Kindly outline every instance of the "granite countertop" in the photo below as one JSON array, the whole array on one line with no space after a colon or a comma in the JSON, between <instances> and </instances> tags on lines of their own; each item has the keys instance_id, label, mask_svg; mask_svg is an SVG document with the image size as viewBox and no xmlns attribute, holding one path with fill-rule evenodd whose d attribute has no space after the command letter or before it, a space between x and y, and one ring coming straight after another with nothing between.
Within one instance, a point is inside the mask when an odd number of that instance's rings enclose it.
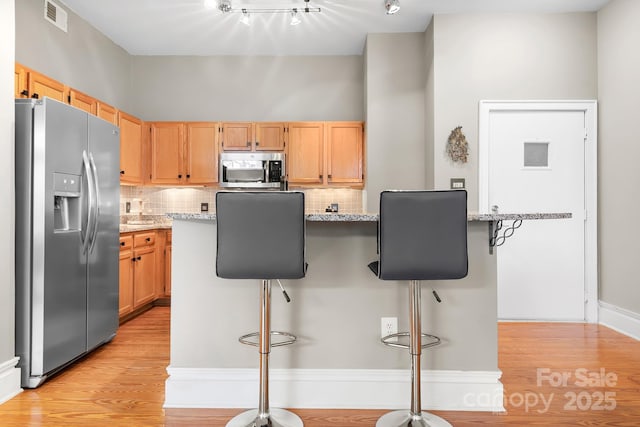
<instances>
[{"instance_id":1,"label":"granite countertop","mask_svg":"<svg viewBox=\"0 0 640 427\"><path fill-rule=\"evenodd\" d=\"M564 219L573 217L571 213L518 213L490 214L468 213L468 221L481 221L485 222L505 220L531 220L554 219ZM378 214L374 213L307 213L305 216L307 221L316 222L376 222L378 219ZM201 220L216 221L216 213L168 213L167 216L175 220Z\"/></svg>"},{"instance_id":2,"label":"granite countertop","mask_svg":"<svg viewBox=\"0 0 640 427\"><path fill-rule=\"evenodd\" d=\"M172 227L171 222L166 221L164 222L159 222L139 224L133 224L129 223L125 224L119 224L119 233L133 232L146 231L157 229L171 229Z\"/></svg>"}]
</instances>

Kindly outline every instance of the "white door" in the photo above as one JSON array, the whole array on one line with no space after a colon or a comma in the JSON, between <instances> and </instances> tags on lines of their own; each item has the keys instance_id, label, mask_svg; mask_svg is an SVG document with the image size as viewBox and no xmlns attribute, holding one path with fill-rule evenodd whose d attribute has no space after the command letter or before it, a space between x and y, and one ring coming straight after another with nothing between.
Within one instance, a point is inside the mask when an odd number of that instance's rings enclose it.
<instances>
[{"instance_id":1,"label":"white door","mask_svg":"<svg viewBox=\"0 0 640 427\"><path fill-rule=\"evenodd\" d=\"M587 141L587 112L583 109L538 109L526 104L517 109L493 109L484 117L483 130L487 138L486 151L486 210L496 206L500 213L572 212L572 219L526 221L497 251L498 318L524 320L560 320L585 321L585 303L587 299L585 269L585 215L586 209L585 188L585 145Z\"/></svg>"}]
</instances>

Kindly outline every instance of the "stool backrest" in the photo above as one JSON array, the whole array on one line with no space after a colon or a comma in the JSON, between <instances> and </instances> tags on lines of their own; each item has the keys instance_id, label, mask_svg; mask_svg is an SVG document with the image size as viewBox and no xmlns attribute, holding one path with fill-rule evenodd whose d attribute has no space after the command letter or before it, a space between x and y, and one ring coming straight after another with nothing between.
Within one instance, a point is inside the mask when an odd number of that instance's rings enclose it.
<instances>
[{"instance_id":1,"label":"stool backrest","mask_svg":"<svg viewBox=\"0 0 640 427\"><path fill-rule=\"evenodd\" d=\"M379 258L378 277L384 280L431 280L458 279L466 276L468 269L467 238L467 193L463 189L453 191L383 191L380 196L379 243Z\"/></svg>"},{"instance_id":2,"label":"stool backrest","mask_svg":"<svg viewBox=\"0 0 640 427\"><path fill-rule=\"evenodd\" d=\"M218 277L233 279L297 279L305 276L305 238L304 193L300 192L218 192L216 196L217 242L216 273Z\"/></svg>"}]
</instances>

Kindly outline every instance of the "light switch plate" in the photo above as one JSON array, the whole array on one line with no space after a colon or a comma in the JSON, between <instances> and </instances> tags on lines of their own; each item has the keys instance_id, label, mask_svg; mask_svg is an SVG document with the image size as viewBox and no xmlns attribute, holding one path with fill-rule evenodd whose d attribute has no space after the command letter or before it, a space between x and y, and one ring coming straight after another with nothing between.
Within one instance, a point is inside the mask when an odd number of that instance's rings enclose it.
<instances>
[{"instance_id":1,"label":"light switch plate","mask_svg":"<svg viewBox=\"0 0 640 427\"><path fill-rule=\"evenodd\" d=\"M465 189L465 178L451 178L450 181L450 188L456 190Z\"/></svg>"}]
</instances>

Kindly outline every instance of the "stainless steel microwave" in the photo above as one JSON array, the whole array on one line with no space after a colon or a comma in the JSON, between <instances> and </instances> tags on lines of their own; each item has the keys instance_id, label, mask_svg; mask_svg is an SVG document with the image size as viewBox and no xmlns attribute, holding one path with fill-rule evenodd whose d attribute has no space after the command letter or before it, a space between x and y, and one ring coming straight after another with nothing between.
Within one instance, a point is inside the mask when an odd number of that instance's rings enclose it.
<instances>
[{"instance_id":1,"label":"stainless steel microwave","mask_svg":"<svg viewBox=\"0 0 640 427\"><path fill-rule=\"evenodd\" d=\"M219 187L244 188L281 189L285 179L285 158L284 153L233 152L235 153L221 153L219 167Z\"/></svg>"}]
</instances>

